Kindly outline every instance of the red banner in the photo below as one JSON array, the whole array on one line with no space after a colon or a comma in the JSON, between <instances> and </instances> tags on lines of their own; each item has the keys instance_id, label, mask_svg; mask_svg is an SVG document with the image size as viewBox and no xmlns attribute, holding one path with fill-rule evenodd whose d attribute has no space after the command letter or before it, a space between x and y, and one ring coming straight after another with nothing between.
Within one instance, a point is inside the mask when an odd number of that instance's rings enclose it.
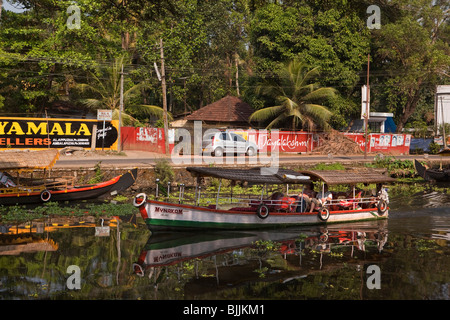
<instances>
[{"instance_id":1,"label":"red banner","mask_svg":"<svg viewBox=\"0 0 450 320\"><path fill-rule=\"evenodd\" d=\"M313 152L318 145L318 135L314 133L302 132L269 130L229 130L244 137L248 141L254 142L262 153L276 151L284 153L302 153ZM165 153L164 132L163 128L125 127L121 127L122 143L124 150L135 150ZM369 135L369 142L367 151L370 153L381 153L394 155L409 154L411 135L407 134L393 134L373 133ZM364 151L365 145L364 133L344 133L347 137L358 143L362 151ZM169 137L170 151L174 146L174 129L169 129Z\"/></svg>"},{"instance_id":2,"label":"red banner","mask_svg":"<svg viewBox=\"0 0 450 320\"><path fill-rule=\"evenodd\" d=\"M257 133L257 145L260 152L276 151L281 152L303 153L307 152L312 151L315 145L312 133L300 132L275 131L267 132L262 131Z\"/></svg>"},{"instance_id":3,"label":"red banner","mask_svg":"<svg viewBox=\"0 0 450 320\"><path fill-rule=\"evenodd\" d=\"M131 150L146 151L160 153L165 153L165 149L164 130L161 128L137 127L122 127L121 130L122 141L122 145L124 150Z\"/></svg>"},{"instance_id":4,"label":"red banner","mask_svg":"<svg viewBox=\"0 0 450 320\"><path fill-rule=\"evenodd\" d=\"M374 133L368 135L369 143L367 147L367 152L372 153L379 153L395 155L409 154L410 145L411 139L411 135L407 134ZM358 143L363 151L365 150L365 139L364 134L360 133L344 133L347 137Z\"/></svg>"}]
</instances>

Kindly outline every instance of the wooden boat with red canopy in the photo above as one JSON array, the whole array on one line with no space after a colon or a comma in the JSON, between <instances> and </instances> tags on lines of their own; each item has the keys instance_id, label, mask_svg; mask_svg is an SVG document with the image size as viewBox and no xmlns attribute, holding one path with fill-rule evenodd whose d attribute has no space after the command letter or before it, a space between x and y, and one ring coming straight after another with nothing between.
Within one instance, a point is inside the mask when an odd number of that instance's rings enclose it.
<instances>
[{"instance_id":1,"label":"wooden boat with red canopy","mask_svg":"<svg viewBox=\"0 0 450 320\"><path fill-rule=\"evenodd\" d=\"M175 201L152 199L143 193L137 194L132 203L138 208L148 228L152 231L165 229L182 230L195 228L212 229L254 229L343 222L384 219L388 218L388 207L389 199L386 189L382 188L382 184L395 181L395 179L376 172L324 171L296 171L284 169L278 169L275 173L261 172L265 168L236 169L204 167L188 167L187 169L196 179L195 199L190 204L183 200L181 188L179 197ZM303 192L289 194L289 186L296 185L318 184L319 180L323 185L346 184L352 186L351 194L342 199L337 193L333 199L321 201L317 199L312 202L316 204L312 210ZM220 193L222 179L230 180L232 186L238 183L262 185L261 195L252 197L236 195L222 197ZM217 178L220 182L214 204L201 205L199 184L206 177ZM368 196L364 196L356 191L356 184L376 184L379 190ZM269 185L281 185L287 192L274 192L269 196L264 196Z\"/></svg>"},{"instance_id":2,"label":"wooden boat with red canopy","mask_svg":"<svg viewBox=\"0 0 450 320\"><path fill-rule=\"evenodd\" d=\"M137 177L137 169L131 170L124 174L115 177L107 181L93 184L76 185L74 181L75 177L64 177L52 178L48 177L48 172L54 165L59 157L59 151L55 148L41 151L15 152L4 151L0 153L0 205L31 204L35 204L44 203L50 201L64 201L81 200L97 198L103 195L112 194L123 191L132 185L135 181Z\"/></svg>"}]
</instances>

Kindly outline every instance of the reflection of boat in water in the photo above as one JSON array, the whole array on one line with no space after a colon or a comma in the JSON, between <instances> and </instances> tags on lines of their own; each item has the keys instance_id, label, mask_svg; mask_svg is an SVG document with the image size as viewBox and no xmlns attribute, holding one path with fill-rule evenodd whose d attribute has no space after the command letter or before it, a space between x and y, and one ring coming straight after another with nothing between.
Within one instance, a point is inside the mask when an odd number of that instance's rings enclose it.
<instances>
[{"instance_id":1,"label":"reflection of boat in water","mask_svg":"<svg viewBox=\"0 0 450 320\"><path fill-rule=\"evenodd\" d=\"M115 177L107 181L91 184L78 185L74 183L74 177L46 178L46 172L53 167L59 156L58 150L54 149L48 149L50 150L25 152L3 152L0 158L0 195L0 204L4 205L44 203L50 201L67 201L93 199L108 194L113 195L126 189L134 183L137 177L137 169L130 170L124 174ZM30 177L21 177L24 173L28 173ZM36 178L37 173L41 174L42 178Z\"/></svg>"},{"instance_id":2,"label":"reflection of boat in water","mask_svg":"<svg viewBox=\"0 0 450 320\"><path fill-rule=\"evenodd\" d=\"M48 234L62 229L89 228L95 229L95 236L105 236L105 231L107 228L109 234L109 228L118 226L118 220L114 217L107 219L101 219L101 226L98 226L97 220L100 220L93 216L86 216L84 217L62 217L48 218L44 220L37 220L30 223L28 222L15 225L7 224L0 224L0 256L9 255L19 255L23 253L27 253L43 251L48 252L58 250L59 246L55 241L48 236Z\"/></svg>"},{"instance_id":3,"label":"reflection of boat in water","mask_svg":"<svg viewBox=\"0 0 450 320\"><path fill-rule=\"evenodd\" d=\"M353 226L345 225L347 226L329 226L323 230L317 240L317 243L313 243L321 250L329 251L338 246L344 247L346 246L350 246L364 252L367 244L373 245L377 247L378 252L382 251L387 241L388 235L387 224L383 223L376 226L368 224L357 224Z\"/></svg>"},{"instance_id":4,"label":"reflection of boat in water","mask_svg":"<svg viewBox=\"0 0 450 320\"><path fill-rule=\"evenodd\" d=\"M261 240L266 240L277 241L294 239L298 234L294 233L284 232L277 233L271 232L240 232L213 231L201 233L184 233L156 234L151 236L140 256L136 265L137 271L143 272L141 268L164 266L175 264L184 261L197 258L204 258L210 256L228 252L250 246L256 241Z\"/></svg>"},{"instance_id":5,"label":"reflection of boat in water","mask_svg":"<svg viewBox=\"0 0 450 320\"><path fill-rule=\"evenodd\" d=\"M281 230L237 232L214 231L199 233L157 233L151 236L141 253L137 262L133 264L134 272L141 277L149 270L149 275L154 273L156 269L194 260L198 261L210 257L232 253L234 257L241 257L248 262L250 258L246 258L238 252L246 249L255 250L259 253L266 251L265 244L277 242L276 250L273 254L282 255L284 260L289 261L291 256L301 256L302 250L308 249L323 253L329 252L338 247L351 247L364 252L368 246L375 248L377 253L381 252L387 240L387 220L382 221L362 222L354 224L349 224L330 226L318 226L298 229L290 228ZM233 264L242 267L245 262ZM226 268L229 264L220 266Z\"/></svg>"},{"instance_id":6,"label":"reflection of boat in water","mask_svg":"<svg viewBox=\"0 0 450 320\"><path fill-rule=\"evenodd\" d=\"M44 239L40 237L35 234L12 234L10 235L0 235L0 256L11 255L19 255L23 253L28 253L42 251L54 251L58 250L59 245L51 239Z\"/></svg>"},{"instance_id":7,"label":"reflection of boat in water","mask_svg":"<svg viewBox=\"0 0 450 320\"><path fill-rule=\"evenodd\" d=\"M184 203L180 192L180 197L173 202L152 200L143 193L136 195L133 203L138 208L148 228L153 231L167 229L182 230L199 228L206 229L256 229L280 227L286 227L369 220L387 219L389 199L386 188L382 188L382 184L395 181L395 179L376 172L364 171L306 171L300 172L284 169L280 169L275 173L264 172L264 168L238 169L201 167L188 167L187 169L197 180L194 204ZM220 195L221 184L219 184L215 204L200 205L200 193L198 186L204 177L209 177L231 181L231 186L237 183L262 185L262 194L250 197L237 195L227 196ZM302 192L290 195L275 191L272 195L264 197L267 186L281 185L287 189L289 184L294 185L309 185L314 181L319 181L322 185L321 193L325 193L324 187L330 185L343 185L350 186L350 190L343 195L335 194L332 200L324 200L316 204L315 194L309 202ZM355 185L362 184L377 184L377 193L364 196L362 191L356 191Z\"/></svg>"}]
</instances>

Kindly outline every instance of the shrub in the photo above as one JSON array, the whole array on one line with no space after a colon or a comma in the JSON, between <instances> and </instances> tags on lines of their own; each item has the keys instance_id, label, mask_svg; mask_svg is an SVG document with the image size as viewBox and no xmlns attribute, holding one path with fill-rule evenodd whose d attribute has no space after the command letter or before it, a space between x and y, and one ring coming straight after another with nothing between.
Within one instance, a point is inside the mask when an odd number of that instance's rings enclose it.
<instances>
[{"instance_id":1,"label":"shrub","mask_svg":"<svg viewBox=\"0 0 450 320\"><path fill-rule=\"evenodd\" d=\"M156 178L158 178L159 179L161 184L166 185L169 181L172 182L174 178L175 174L172 167L167 159L156 160L155 168L154 169Z\"/></svg>"}]
</instances>

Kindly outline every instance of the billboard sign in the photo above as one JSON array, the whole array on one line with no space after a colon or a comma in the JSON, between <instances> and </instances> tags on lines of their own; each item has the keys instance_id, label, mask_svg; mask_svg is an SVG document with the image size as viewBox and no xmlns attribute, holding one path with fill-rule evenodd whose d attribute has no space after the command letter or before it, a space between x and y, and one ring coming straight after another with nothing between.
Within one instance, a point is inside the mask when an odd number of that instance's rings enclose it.
<instances>
[{"instance_id":1,"label":"billboard sign","mask_svg":"<svg viewBox=\"0 0 450 320\"><path fill-rule=\"evenodd\" d=\"M94 125L98 128L103 128L103 121L86 119L29 118L0 117L0 149L21 149L62 148L72 146L86 148L91 148ZM104 129L97 129L102 131L96 138L96 145L101 147L104 142L104 148L115 150L117 149L118 127L118 121L114 120L105 122Z\"/></svg>"}]
</instances>

